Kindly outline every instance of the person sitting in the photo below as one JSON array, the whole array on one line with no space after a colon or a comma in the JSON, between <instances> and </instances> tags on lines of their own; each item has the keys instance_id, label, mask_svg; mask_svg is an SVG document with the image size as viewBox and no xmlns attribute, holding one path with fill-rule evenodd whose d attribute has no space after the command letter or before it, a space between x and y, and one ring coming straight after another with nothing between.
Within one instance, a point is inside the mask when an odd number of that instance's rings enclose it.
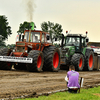
<instances>
[{"instance_id":1,"label":"person sitting","mask_svg":"<svg viewBox=\"0 0 100 100\"><path fill-rule=\"evenodd\" d=\"M70 93L77 93L78 90L80 88L79 82L78 81L79 80L79 73L75 71L75 67L72 65L69 66L69 71L67 72L67 76L65 77L65 80L67 81L67 78L68 78L68 83L67 82L68 92L70 92ZM66 77L68 77L66 78Z\"/></svg>"}]
</instances>

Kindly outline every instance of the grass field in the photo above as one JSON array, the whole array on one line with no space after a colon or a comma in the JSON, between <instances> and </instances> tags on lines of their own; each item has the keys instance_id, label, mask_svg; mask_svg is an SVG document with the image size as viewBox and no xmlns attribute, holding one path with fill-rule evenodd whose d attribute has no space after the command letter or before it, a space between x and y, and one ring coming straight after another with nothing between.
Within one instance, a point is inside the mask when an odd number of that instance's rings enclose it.
<instances>
[{"instance_id":1,"label":"grass field","mask_svg":"<svg viewBox=\"0 0 100 100\"><path fill-rule=\"evenodd\" d=\"M48 96L40 96L37 98L33 98L19 99L14 99L17 100L100 100L100 87L93 87L95 88L85 89L81 89L81 92L77 94L74 94L66 92L60 92L53 94L52 94Z\"/></svg>"}]
</instances>

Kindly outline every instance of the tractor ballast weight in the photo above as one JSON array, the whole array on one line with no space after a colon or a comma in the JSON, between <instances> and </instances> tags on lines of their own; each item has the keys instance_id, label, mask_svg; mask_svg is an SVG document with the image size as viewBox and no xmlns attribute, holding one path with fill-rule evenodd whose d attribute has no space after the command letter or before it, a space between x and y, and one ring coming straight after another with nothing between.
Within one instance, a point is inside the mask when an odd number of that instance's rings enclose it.
<instances>
[{"instance_id":1,"label":"tractor ballast weight","mask_svg":"<svg viewBox=\"0 0 100 100\"><path fill-rule=\"evenodd\" d=\"M30 28L29 30L25 30L23 35L21 35L21 34L17 36L16 40L17 40L15 49L12 51L11 49L10 52L7 48L1 49L0 50L0 65L1 63L0 69L11 69L12 64L14 64L14 68L17 69L27 69L29 71L40 71L44 70L49 71L58 71L60 67L60 53L59 49L57 49L54 45L53 47L52 42L50 36L50 34L49 33L37 30L34 30L34 25L35 27L34 23L31 23Z\"/></svg>"},{"instance_id":2,"label":"tractor ballast weight","mask_svg":"<svg viewBox=\"0 0 100 100\"><path fill-rule=\"evenodd\" d=\"M81 70L79 71L86 70L93 70L94 64L94 53L92 48L87 47L87 42L90 40L87 38L87 34L86 36L84 36L80 34L69 34L63 38L62 36L62 42L60 50L61 52L61 65L67 65L68 65L68 66L72 64L73 65L74 65L76 70ZM67 66L65 67L69 68Z\"/></svg>"}]
</instances>

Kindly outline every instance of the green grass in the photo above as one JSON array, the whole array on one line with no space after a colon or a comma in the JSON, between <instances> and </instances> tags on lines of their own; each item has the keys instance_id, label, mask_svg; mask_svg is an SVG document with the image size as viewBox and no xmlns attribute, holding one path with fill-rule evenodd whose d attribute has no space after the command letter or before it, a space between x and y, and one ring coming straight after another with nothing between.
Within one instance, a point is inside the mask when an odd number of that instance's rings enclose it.
<instances>
[{"instance_id":1,"label":"green grass","mask_svg":"<svg viewBox=\"0 0 100 100\"><path fill-rule=\"evenodd\" d=\"M100 87L93 87L95 88L85 89L81 89L81 92L77 94L74 94L66 92L60 92L53 94L52 94L48 96L40 96L37 98L33 98L19 99L15 99L18 100L100 100ZM98 94L99 95L94 95L94 94Z\"/></svg>"}]
</instances>

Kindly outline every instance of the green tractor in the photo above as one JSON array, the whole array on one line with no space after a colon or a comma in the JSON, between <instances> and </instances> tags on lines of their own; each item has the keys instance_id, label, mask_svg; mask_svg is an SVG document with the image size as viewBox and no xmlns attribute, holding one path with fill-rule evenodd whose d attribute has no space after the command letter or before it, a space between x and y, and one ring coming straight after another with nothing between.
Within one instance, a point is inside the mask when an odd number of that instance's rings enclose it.
<instances>
[{"instance_id":1,"label":"green tractor","mask_svg":"<svg viewBox=\"0 0 100 100\"><path fill-rule=\"evenodd\" d=\"M65 38L63 34L62 35L62 41L60 50L61 52L61 65L71 65L71 64L75 66L75 70L82 71L82 70L86 70L90 71L93 70L94 64L94 54L93 49L92 49L88 47L87 48L87 44L89 40L87 37L87 33L86 31L86 36L84 36L80 34L68 34Z\"/></svg>"}]
</instances>

